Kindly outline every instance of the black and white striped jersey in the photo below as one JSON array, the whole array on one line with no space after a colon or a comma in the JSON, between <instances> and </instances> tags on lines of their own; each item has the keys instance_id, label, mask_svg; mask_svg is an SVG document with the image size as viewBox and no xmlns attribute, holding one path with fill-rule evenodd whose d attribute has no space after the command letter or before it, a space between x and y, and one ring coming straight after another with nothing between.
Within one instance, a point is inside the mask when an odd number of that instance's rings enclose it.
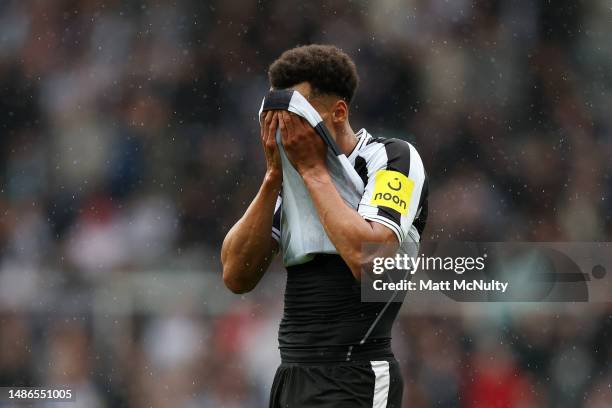
<instances>
[{"instance_id":1,"label":"black and white striped jersey","mask_svg":"<svg viewBox=\"0 0 612 408\"><path fill-rule=\"evenodd\" d=\"M428 187L427 176L420 155L410 143L400 139L373 137L363 128L357 134L358 142L352 153L347 157L364 183L365 189L357 210L364 219L385 225L395 233L400 243L407 241L418 243L425 227L427 215L427 203ZM278 242L280 238L282 199L279 194L276 205L271 236Z\"/></svg>"}]
</instances>

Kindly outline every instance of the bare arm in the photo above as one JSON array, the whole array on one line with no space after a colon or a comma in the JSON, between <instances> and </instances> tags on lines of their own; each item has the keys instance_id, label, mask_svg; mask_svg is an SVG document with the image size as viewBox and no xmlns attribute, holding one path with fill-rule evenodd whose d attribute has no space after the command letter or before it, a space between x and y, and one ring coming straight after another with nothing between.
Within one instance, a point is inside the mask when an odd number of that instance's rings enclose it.
<instances>
[{"instance_id":1,"label":"bare arm","mask_svg":"<svg viewBox=\"0 0 612 408\"><path fill-rule=\"evenodd\" d=\"M356 279L361 280L361 265L370 261L364 251L363 244L386 244L397 243L397 237L391 229L379 223L365 220L358 212L346 204L338 192L326 168L322 167L317 167L301 174L311 197L325 231L340 254L351 270Z\"/></svg>"},{"instance_id":2,"label":"bare arm","mask_svg":"<svg viewBox=\"0 0 612 408\"><path fill-rule=\"evenodd\" d=\"M221 252L221 260L223 267L223 279L226 286L234 293L244 293L253 289L257 284L269 266L272 259L278 248L276 241L271 236L273 215L276 201L280 189L280 185L273 175L266 175L259 191L241 219L231 228L224 240Z\"/></svg>"},{"instance_id":3,"label":"bare arm","mask_svg":"<svg viewBox=\"0 0 612 408\"><path fill-rule=\"evenodd\" d=\"M244 293L253 289L257 284L269 266L272 259L278 249L278 245L271 235L274 211L277 198L281 188L282 176L276 143L274 137L278 120L272 112L268 112L263 120L261 135L267 162L267 171L259 191L240 220L232 227L225 237L221 251L221 260L223 267L223 279L226 286L234 293Z\"/></svg>"}]
</instances>

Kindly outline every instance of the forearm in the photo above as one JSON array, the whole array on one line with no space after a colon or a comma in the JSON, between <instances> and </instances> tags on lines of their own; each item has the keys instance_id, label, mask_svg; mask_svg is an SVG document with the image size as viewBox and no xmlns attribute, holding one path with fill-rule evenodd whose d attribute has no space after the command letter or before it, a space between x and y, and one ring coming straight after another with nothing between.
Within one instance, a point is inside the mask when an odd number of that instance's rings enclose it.
<instances>
[{"instance_id":1,"label":"forearm","mask_svg":"<svg viewBox=\"0 0 612 408\"><path fill-rule=\"evenodd\" d=\"M374 229L372 224L367 221L356 211L346 204L338 192L326 168L317 168L301 174L309 192L322 224L328 236L357 279L360 279L362 263L366 262L363 251L363 243L369 243L382 242L381 234Z\"/></svg>"},{"instance_id":2,"label":"forearm","mask_svg":"<svg viewBox=\"0 0 612 408\"><path fill-rule=\"evenodd\" d=\"M235 293L244 293L253 289L266 271L276 250L276 245L271 236L273 218L276 201L281 187L280 175L272 173L267 173L259 191L241 219L235 224L227 234L223 243L221 253L221 260L223 267L223 278L227 287Z\"/></svg>"}]
</instances>

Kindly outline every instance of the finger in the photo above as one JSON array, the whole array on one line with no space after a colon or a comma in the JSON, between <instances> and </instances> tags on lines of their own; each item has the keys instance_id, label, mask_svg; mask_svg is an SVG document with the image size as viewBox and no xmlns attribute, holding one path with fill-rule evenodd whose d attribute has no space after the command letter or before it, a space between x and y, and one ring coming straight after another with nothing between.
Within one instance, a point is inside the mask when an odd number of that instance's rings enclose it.
<instances>
[{"instance_id":1,"label":"finger","mask_svg":"<svg viewBox=\"0 0 612 408\"><path fill-rule=\"evenodd\" d=\"M272 110L268 126L268 130L271 132L275 131L277 126L278 120L278 113Z\"/></svg>"},{"instance_id":2,"label":"finger","mask_svg":"<svg viewBox=\"0 0 612 408\"><path fill-rule=\"evenodd\" d=\"M262 114L262 127L267 126L273 114L273 111L267 111L263 113Z\"/></svg>"},{"instance_id":3,"label":"finger","mask_svg":"<svg viewBox=\"0 0 612 408\"><path fill-rule=\"evenodd\" d=\"M293 137L295 133L294 134L295 130L294 124L292 120L290 112L284 111L283 110L282 115L285 124L286 132L288 135L288 137Z\"/></svg>"},{"instance_id":4,"label":"finger","mask_svg":"<svg viewBox=\"0 0 612 408\"><path fill-rule=\"evenodd\" d=\"M278 124L278 113L274 111L271 117L268 129L267 142L269 147L273 147L275 144L276 135L276 131Z\"/></svg>"},{"instance_id":5,"label":"finger","mask_svg":"<svg viewBox=\"0 0 612 408\"><path fill-rule=\"evenodd\" d=\"M313 130L309 123L307 123L300 115L293 114L291 116L293 128L296 135L300 135L302 138L310 140L315 133L311 130Z\"/></svg>"},{"instance_id":6,"label":"finger","mask_svg":"<svg viewBox=\"0 0 612 408\"><path fill-rule=\"evenodd\" d=\"M294 130L298 133L304 135L308 133L310 126L305 120L304 118L298 115L294 114L292 114L291 116L290 114L292 121Z\"/></svg>"},{"instance_id":7,"label":"finger","mask_svg":"<svg viewBox=\"0 0 612 408\"><path fill-rule=\"evenodd\" d=\"M310 123L306 121L303 117L297 115L293 115L295 120L294 119L295 127L297 128L301 128L302 130L306 130L311 127Z\"/></svg>"},{"instance_id":8,"label":"finger","mask_svg":"<svg viewBox=\"0 0 612 408\"><path fill-rule=\"evenodd\" d=\"M272 115L272 111L267 111L262 113L261 132L261 136L264 141L267 137L267 135L266 135L270 120Z\"/></svg>"},{"instance_id":9,"label":"finger","mask_svg":"<svg viewBox=\"0 0 612 408\"><path fill-rule=\"evenodd\" d=\"M263 141L264 138L265 130L265 119L267 112L262 112L259 119L260 127L260 137Z\"/></svg>"},{"instance_id":10,"label":"finger","mask_svg":"<svg viewBox=\"0 0 612 408\"><path fill-rule=\"evenodd\" d=\"M285 112L279 112L277 116L278 118L278 122L279 128L281 132L281 137L283 141L284 141L287 135L287 130L285 120L285 118L283 114Z\"/></svg>"}]
</instances>

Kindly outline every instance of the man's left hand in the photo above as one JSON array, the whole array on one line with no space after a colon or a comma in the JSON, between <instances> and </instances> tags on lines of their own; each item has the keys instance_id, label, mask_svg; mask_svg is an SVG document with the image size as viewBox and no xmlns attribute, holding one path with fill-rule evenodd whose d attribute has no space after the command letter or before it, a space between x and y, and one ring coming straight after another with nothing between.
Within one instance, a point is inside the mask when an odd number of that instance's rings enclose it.
<instances>
[{"instance_id":1,"label":"man's left hand","mask_svg":"<svg viewBox=\"0 0 612 408\"><path fill-rule=\"evenodd\" d=\"M279 126L281 133L281 140L288 158L296 169L302 176L307 172L311 170L319 170L326 167L327 145L306 120L299 116L286 111L279 111Z\"/></svg>"}]
</instances>

